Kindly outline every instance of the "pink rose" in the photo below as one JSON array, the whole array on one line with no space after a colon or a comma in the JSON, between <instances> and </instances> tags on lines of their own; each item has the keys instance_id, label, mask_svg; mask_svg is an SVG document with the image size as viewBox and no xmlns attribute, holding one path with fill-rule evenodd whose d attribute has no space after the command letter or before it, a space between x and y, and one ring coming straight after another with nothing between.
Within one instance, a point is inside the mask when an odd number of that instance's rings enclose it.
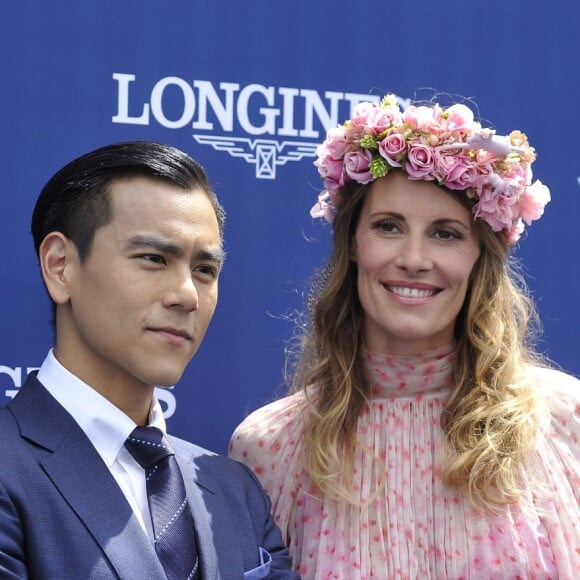
<instances>
[{"instance_id":1,"label":"pink rose","mask_svg":"<svg viewBox=\"0 0 580 580\"><path fill-rule=\"evenodd\" d=\"M478 196L481 189L487 185L494 174L494 167L490 164L485 164L476 162L477 174L475 181L472 187Z\"/></svg>"},{"instance_id":2,"label":"pink rose","mask_svg":"<svg viewBox=\"0 0 580 580\"><path fill-rule=\"evenodd\" d=\"M446 154L447 150L442 150L438 148L433 149L434 167L434 177L440 181L444 181L456 162L456 153L455 151L450 154Z\"/></svg>"},{"instance_id":3,"label":"pink rose","mask_svg":"<svg viewBox=\"0 0 580 580\"><path fill-rule=\"evenodd\" d=\"M514 224L509 228L506 231L507 238L509 243L513 245L518 241L522 234L524 230L524 225L521 219Z\"/></svg>"},{"instance_id":4,"label":"pink rose","mask_svg":"<svg viewBox=\"0 0 580 580\"><path fill-rule=\"evenodd\" d=\"M505 183L500 183L501 180L494 180L496 187L489 183L481 189L478 204L477 202L473 209L474 218L486 221L490 226L492 230L496 232L511 228L513 221L513 213L512 208L517 198L509 184Z\"/></svg>"},{"instance_id":5,"label":"pink rose","mask_svg":"<svg viewBox=\"0 0 580 580\"><path fill-rule=\"evenodd\" d=\"M451 132L455 131L466 132L475 130L477 125L474 121L473 112L466 106L462 104L455 104L446 109L446 113L447 117L446 122L446 129Z\"/></svg>"},{"instance_id":6,"label":"pink rose","mask_svg":"<svg viewBox=\"0 0 580 580\"><path fill-rule=\"evenodd\" d=\"M326 190L333 194L337 192L344 184L345 180L342 175L338 180L328 177L323 179L323 185Z\"/></svg>"},{"instance_id":7,"label":"pink rose","mask_svg":"<svg viewBox=\"0 0 580 580\"><path fill-rule=\"evenodd\" d=\"M464 156L453 156L454 162L448 169L448 173L443 180L446 187L453 190L464 190L474 185L477 177L477 169L470 159Z\"/></svg>"},{"instance_id":8,"label":"pink rose","mask_svg":"<svg viewBox=\"0 0 580 580\"><path fill-rule=\"evenodd\" d=\"M346 153L344 157L344 165L346 174L354 181L363 184L368 183L374 179L370 171L370 163L372 160L372 153L368 150L364 149Z\"/></svg>"},{"instance_id":9,"label":"pink rose","mask_svg":"<svg viewBox=\"0 0 580 580\"><path fill-rule=\"evenodd\" d=\"M539 219L543 215L544 209L551 198L549 189L541 181L537 180L525 190L519 201L519 216L524 220L527 225L530 225L532 221Z\"/></svg>"},{"instance_id":10,"label":"pink rose","mask_svg":"<svg viewBox=\"0 0 580 580\"><path fill-rule=\"evenodd\" d=\"M403 114L403 121L409 123L413 128L433 132L438 132L440 129L440 124L442 111L438 104L432 107L422 106L414 106L412 105L407 108Z\"/></svg>"},{"instance_id":11,"label":"pink rose","mask_svg":"<svg viewBox=\"0 0 580 580\"><path fill-rule=\"evenodd\" d=\"M346 139L344 126L339 126L341 127L332 128L327 131L326 141L323 143L324 147L323 152L331 156L335 159L342 159L348 145L347 139ZM318 154L321 155L320 151Z\"/></svg>"},{"instance_id":12,"label":"pink rose","mask_svg":"<svg viewBox=\"0 0 580 580\"><path fill-rule=\"evenodd\" d=\"M406 151L406 142L405 138L402 134L393 132L386 136L378 145L379 154L393 167L401 167L402 165L401 161Z\"/></svg>"},{"instance_id":13,"label":"pink rose","mask_svg":"<svg viewBox=\"0 0 580 580\"><path fill-rule=\"evenodd\" d=\"M354 109L353 115L351 122L354 127L360 128L364 126L369 125L375 117L379 109L379 108L375 103L369 102L361 102L356 105Z\"/></svg>"},{"instance_id":14,"label":"pink rose","mask_svg":"<svg viewBox=\"0 0 580 580\"><path fill-rule=\"evenodd\" d=\"M433 150L420 142L410 143L408 147L408 155L405 169L410 179L418 180L421 179L430 179L432 173L434 169L434 161Z\"/></svg>"},{"instance_id":15,"label":"pink rose","mask_svg":"<svg viewBox=\"0 0 580 580\"><path fill-rule=\"evenodd\" d=\"M318 168L319 175L323 178L330 178L338 181L342 173L343 167L343 163L342 159L336 159L330 155L318 158L313 164Z\"/></svg>"},{"instance_id":16,"label":"pink rose","mask_svg":"<svg viewBox=\"0 0 580 580\"><path fill-rule=\"evenodd\" d=\"M380 109L370 123L374 135L379 135L381 134L395 124L401 124L402 117L398 107L390 105Z\"/></svg>"}]
</instances>

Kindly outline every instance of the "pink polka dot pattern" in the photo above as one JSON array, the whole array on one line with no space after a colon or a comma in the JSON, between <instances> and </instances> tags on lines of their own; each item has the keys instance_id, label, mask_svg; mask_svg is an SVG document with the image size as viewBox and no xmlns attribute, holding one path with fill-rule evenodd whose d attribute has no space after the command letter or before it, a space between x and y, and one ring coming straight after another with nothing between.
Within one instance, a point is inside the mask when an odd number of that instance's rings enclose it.
<instances>
[{"instance_id":1,"label":"pink polka dot pattern","mask_svg":"<svg viewBox=\"0 0 580 580\"><path fill-rule=\"evenodd\" d=\"M481 516L461 495L443 485L438 472L445 443L440 424L441 411L450 388L451 356L450 348L437 350L424 357L394 357L368 352L373 397L371 409L359 418L357 438L388 466L384 475L378 463L362 452L357 455L354 482L360 501L369 500L385 474L387 486L366 507L360 508L319 497L300 465L299 451L307 405L303 393L294 394L255 411L233 432L229 454L254 470L272 499L274 515L284 534L294 560L294 566L305 579L486 579L580 580L580 380L554 370L530 368L530 377L548 404L551 413L538 437L534 470L544 488L526 492L531 507L506 506L500 514Z\"/></svg>"}]
</instances>

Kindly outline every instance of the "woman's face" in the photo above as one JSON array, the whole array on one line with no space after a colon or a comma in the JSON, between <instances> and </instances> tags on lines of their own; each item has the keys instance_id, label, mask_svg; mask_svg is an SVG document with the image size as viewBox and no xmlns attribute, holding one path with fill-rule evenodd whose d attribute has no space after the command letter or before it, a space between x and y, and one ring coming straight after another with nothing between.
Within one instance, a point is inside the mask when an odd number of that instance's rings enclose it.
<instances>
[{"instance_id":1,"label":"woman's face","mask_svg":"<svg viewBox=\"0 0 580 580\"><path fill-rule=\"evenodd\" d=\"M415 354L450 344L454 338L455 323L466 296L472 270L480 254L480 243L473 224L472 213L449 194L432 182L409 180L403 172L395 171L375 181L367 192L355 234L353 248L353 258L358 268L358 293L364 313L364 331L368 350L393 354Z\"/></svg>"}]
</instances>

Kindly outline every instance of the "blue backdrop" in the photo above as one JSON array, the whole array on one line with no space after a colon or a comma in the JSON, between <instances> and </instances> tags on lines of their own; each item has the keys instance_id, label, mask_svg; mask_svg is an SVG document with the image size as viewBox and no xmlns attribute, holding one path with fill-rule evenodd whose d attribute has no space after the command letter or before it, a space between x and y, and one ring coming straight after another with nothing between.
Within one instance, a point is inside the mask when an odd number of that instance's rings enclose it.
<instances>
[{"instance_id":1,"label":"blue backdrop","mask_svg":"<svg viewBox=\"0 0 580 580\"><path fill-rule=\"evenodd\" d=\"M164 398L172 432L224 453L231 431L248 412L283 392L284 347L294 328L292 319L302 307L305 283L327 254L330 230L307 214L321 186L312 162L315 145L323 139L325 129L346 119L355 101L393 91L403 99L430 96L433 89L475 99L482 117L503 135L513 129L524 130L538 153L534 175L550 186L553 196L543 219L531 226L518 251L546 328L541 348L566 370L580 374L576 329L580 328L578 234L576 211L580 197L580 66L580 3L549 4L535 0L468 2L420 0L413 2L322 0L304 3L299 0L158 0L18 0L0 8L1 142L0 244L5 254L0 263L0 405L13 396L29 369L39 366L52 342L49 307L39 275L29 230L29 218L37 195L48 178L66 162L98 146L122 140L155 139L181 147L204 165L229 216L226 241L229 256L222 276L218 309L201 349L177 387Z\"/></svg>"}]
</instances>

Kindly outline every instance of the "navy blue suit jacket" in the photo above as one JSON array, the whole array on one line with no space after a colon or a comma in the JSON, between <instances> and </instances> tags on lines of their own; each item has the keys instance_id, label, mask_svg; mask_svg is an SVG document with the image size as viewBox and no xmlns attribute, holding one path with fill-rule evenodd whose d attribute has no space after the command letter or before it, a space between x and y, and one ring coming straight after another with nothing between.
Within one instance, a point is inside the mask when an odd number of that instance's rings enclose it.
<instances>
[{"instance_id":1,"label":"navy blue suit jacket","mask_svg":"<svg viewBox=\"0 0 580 580\"><path fill-rule=\"evenodd\" d=\"M0 577L51 580L119 579L154 580L165 578L153 547L113 477L80 427L32 374L7 408L0 410ZM177 438L169 437L182 471L195 524L204 580L234 580L262 578L297 579L298 575L290 570L291 562L279 532L270 515L270 503L254 475L241 464L214 454ZM269 567L260 565L260 548L265 549L272 557L267 575L262 575Z\"/></svg>"}]
</instances>

